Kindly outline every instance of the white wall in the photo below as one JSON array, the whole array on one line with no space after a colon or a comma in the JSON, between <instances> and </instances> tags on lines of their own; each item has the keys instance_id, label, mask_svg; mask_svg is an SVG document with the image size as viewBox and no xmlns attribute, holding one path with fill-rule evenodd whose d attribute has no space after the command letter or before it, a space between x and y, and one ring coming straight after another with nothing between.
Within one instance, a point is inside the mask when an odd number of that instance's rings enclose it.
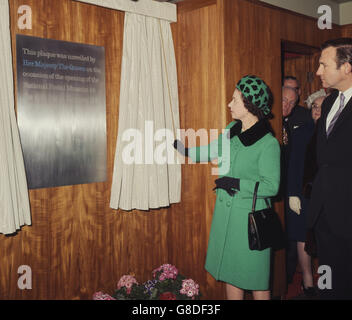
<instances>
[{"instance_id":1,"label":"white wall","mask_svg":"<svg viewBox=\"0 0 352 320\"><path fill-rule=\"evenodd\" d=\"M341 25L352 24L352 2L348 2L340 4L340 23Z\"/></svg>"},{"instance_id":2,"label":"white wall","mask_svg":"<svg viewBox=\"0 0 352 320\"><path fill-rule=\"evenodd\" d=\"M267 3L273 5L293 11L302 14L316 18L317 18L323 14L318 14L318 10L319 6L323 5L327 5L331 7L332 11L332 22L336 24L340 24L340 9L339 4L328 0L260 0ZM352 18L352 7L349 2L350 8L350 13L348 19L351 20ZM345 14L348 15L348 13Z\"/></svg>"}]
</instances>

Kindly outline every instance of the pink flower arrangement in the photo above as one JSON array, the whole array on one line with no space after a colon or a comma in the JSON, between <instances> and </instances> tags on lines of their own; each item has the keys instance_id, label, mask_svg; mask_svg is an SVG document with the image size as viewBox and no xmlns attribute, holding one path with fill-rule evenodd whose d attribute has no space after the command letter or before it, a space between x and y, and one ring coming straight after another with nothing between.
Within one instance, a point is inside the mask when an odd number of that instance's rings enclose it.
<instances>
[{"instance_id":1,"label":"pink flower arrangement","mask_svg":"<svg viewBox=\"0 0 352 320\"><path fill-rule=\"evenodd\" d=\"M116 300L116 299L112 297L108 294L102 293L104 292L99 291L99 292L94 293L93 298L93 300Z\"/></svg>"},{"instance_id":2,"label":"pink flower arrangement","mask_svg":"<svg viewBox=\"0 0 352 320\"><path fill-rule=\"evenodd\" d=\"M128 295L130 293L132 289L133 284L139 285L136 279L131 275L125 275L121 277L117 285L117 288L118 290L125 286Z\"/></svg>"},{"instance_id":3,"label":"pink flower arrangement","mask_svg":"<svg viewBox=\"0 0 352 320\"><path fill-rule=\"evenodd\" d=\"M153 277L156 278L161 281L168 279L176 279L176 278L178 274L178 269L174 266L170 264L163 264L163 265L156 269L152 272Z\"/></svg>"},{"instance_id":4,"label":"pink flower arrangement","mask_svg":"<svg viewBox=\"0 0 352 320\"><path fill-rule=\"evenodd\" d=\"M198 284L192 279L187 278L179 273L178 269L174 266L170 264L164 264L152 271L152 279L140 284L137 281L133 275L123 275L118 282L116 292L111 296L102 292L96 292L93 296L93 300L192 300L199 299L201 295Z\"/></svg>"},{"instance_id":5,"label":"pink flower arrangement","mask_svg":"<svg viewBox=\"0 0 352 320\"><path fill-rule=\"evenodd\" d=\"M199 285L192 279L186 279L182 281L182 287L180 291L181 294L186 295L190 298L194 299L195 297L199 295Z\"/></svg>"}]
</instances>

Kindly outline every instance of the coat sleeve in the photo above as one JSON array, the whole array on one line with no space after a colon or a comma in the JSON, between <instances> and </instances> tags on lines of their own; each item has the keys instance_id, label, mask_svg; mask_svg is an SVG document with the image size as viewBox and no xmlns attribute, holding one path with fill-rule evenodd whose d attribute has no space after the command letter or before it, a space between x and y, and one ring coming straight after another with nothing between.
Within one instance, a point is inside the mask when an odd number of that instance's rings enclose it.
<instances>
[{"instance_id":1,"label":"coat sleeve","mask_svg":"<svg viewBox=\"0 0 352 320\"><path fill-rule=\"evenodd\" d=\"M219 150L221 147L219 144L219 140L221 144L221 134L219 138L214 140L207 145L200 146L188 148L188 154L192 161L196 163L203 162L209 162L213 160L214 159L218 158L219 154Z\"/></svg>"},{"instance_id":2,"label":"coat sleeve","mask_svg":"<svg viewBox=\"0 0 352 320\"><path fill-rule=\"evenodd\" d=\"M194 163L205 162L209 162L213 160L218 158L220 162L225 158L230 158L230 139L227 137L229 132L229 128L232 123L227 126L223 133L219 135L217 139L214 140L207 145L192 147L188 148L188 155Z\"/></svg>"},{"instance_id":3,"label":"coat sleeve","mask_svg":"<svg viewBox=\"0 0 352 320\"><path fill-rule=\"evenodd\" d=\"M263 198L270 197L274 197L278 193L280 181L280 147L278 142L276 139L272 139L270 143L264 146L263 150L262 150L258 160L259 182L259 186L257 196ZM240 179L240 189L241 193L247 193L253 195L255 184L257 181L249 179Z\"/></svg>"}]
</instances>

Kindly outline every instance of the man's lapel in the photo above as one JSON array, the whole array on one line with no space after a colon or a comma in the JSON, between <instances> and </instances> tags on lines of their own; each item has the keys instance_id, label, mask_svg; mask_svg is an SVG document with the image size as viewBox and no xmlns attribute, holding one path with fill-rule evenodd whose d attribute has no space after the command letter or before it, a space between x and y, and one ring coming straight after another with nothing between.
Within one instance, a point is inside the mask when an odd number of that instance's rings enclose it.
<instances>
[{"instance_id":1,"label":"man's lapel","mask_svg":"<svg viewBox=\"0 0 352 320\"><path fill-rule=\"evenodd\" d=\"M322 108L321 124L323 133L325 139L327 139L326 128L327 119L328 115L329 114L331 109L334 104L335 101L338 96L339 92L337 90L335 91L323 101Z\"/></svg>"},{"instance_id":2,"label":"man's lapel","mask_svg":"<svg viewBox=\"0 0 352 320\"><path fill-rule=\"evenodd\" d=\"M331 136L343 123L352 113L352 98L350 98L347 104L342 111L335 124L329 136Z\"/></svg>"}]
</instances>

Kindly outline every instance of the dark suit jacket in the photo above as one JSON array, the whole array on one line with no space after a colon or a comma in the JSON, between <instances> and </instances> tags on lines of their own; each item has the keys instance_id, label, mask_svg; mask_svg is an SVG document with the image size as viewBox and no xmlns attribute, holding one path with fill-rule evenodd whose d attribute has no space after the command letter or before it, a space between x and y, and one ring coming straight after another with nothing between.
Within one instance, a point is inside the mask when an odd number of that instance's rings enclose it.
<instances>
[{"instance_id":1,"label":"dark suit jacket","mask_svg":"<svg viewBox=\"0 0 352 320\"><path fill-rule=\"evenodd\" d=\"M303 127L315 125L312 119L310 110L300 106L293 107L291 114L287 117L287 121L283 120L283 125L286 129L288 137L288 145L282 145L281 154L281 176L280 197L285 198L288 192L288 189L293 189L288 186L289 165L292 155L292 148L297 149L297 139L295 139L295 132L300 132ZM300 188L302 184L302 178L300 181ZM295 159L291 161L298 161ZM296 143L292 142L296 141Z\"/></svg>"},{"instance_id":2,"label":"dark suit jacket","mask_svg":"<svg viewBox=\"0 0 352 320\"><path fill-rule=\"evenodd\" d=\"M326 216L326 220L334 234L344 238L352 239L352 208L351 204L352 196L352 98L348 103L340 115L328 138L326 134L326 119L335 101L338 97L338 91L335 91L325 99L322 105L322 110L321 121L318 122L317 133L317 153L318 171L314 181L309 210L308 221L308 228L314 226L323 209Z\"/></svg>"},{"instance_id":3,"label":"dark suit jacket","mask_svg":"<svg viewBox=\"0 0 352 320\"><path fill-rule=\"evenodd\" d=\"M314 129L313 134L307 146L305 154L304 163L304 170L303 177L302 192L303 196L307 199L311 199L311 194L312 184L316 175L318 170L317 163L316 147L317 135L317 128L320 121L320 119L319 119L315 128Z\"/></svg>"},{"instance_id":4,"label":"dark suit jacket","mask_svg":"<svg viewBox=\"0 0 352 320\"><path fill-rule=\"evenodd\" d=\"M313 122L310 110L302 106L296 105L293 109L288 117L288 121L291 132L296 127L305 124Z\"/></svg>"},{"instance_id":5,"label":"dark suit jacket","mask_svg":"<svg viewBox=\"0 0 352 320\"><path fill-rule=\"evenodd\" d=\"M290 146L291 144L290 157L288 162L287 177L287 196L293 196L302 197L302 191L304 171L306 149L309 142L313 134L314 130L314 121L310 116L309 121L300 125L295 126L292 131L291 135L291 139Z\"/></svg>"}]
</instances>

